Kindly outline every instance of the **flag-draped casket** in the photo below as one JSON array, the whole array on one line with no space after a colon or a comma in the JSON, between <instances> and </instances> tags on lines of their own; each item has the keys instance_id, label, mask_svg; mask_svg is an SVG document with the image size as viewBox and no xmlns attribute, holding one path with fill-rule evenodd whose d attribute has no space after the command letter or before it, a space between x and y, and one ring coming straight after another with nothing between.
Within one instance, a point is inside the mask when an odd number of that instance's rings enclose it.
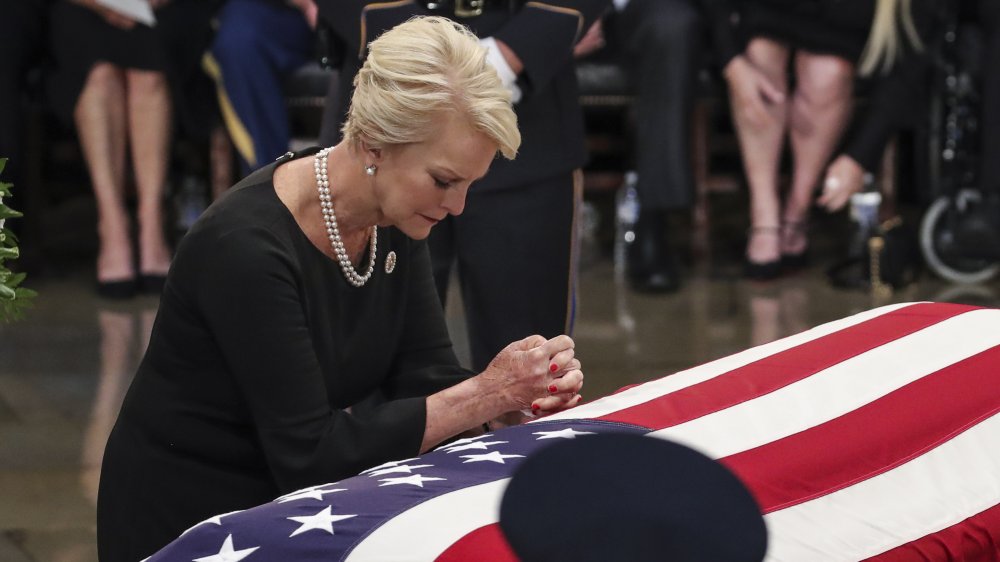
<instances>
[{"instance_id":1,"label":"flag-draped casket","mask_svg":"<svg viewBox=\"0 0 1000 562\"><path fill-rule=\"evenodd\" d=\"M374 467L353 478L306 489L244 511L220 515L197 525L149 560L215 562L243 560L323 561L514 560L497 526L499 501L512 473L524 458L545 445L589 433L628 432L681 442L721 461L743 481L761 506L769 532L768 561L853 560L1000 560L1000 310L945 304L919 303L889 306L869 311L635 387L535 422L452 443L427 454ZM594 459L628 472L631 459ZM568 501L586 502L587 490L567 491Z\"/></svg>"}]
</instances>

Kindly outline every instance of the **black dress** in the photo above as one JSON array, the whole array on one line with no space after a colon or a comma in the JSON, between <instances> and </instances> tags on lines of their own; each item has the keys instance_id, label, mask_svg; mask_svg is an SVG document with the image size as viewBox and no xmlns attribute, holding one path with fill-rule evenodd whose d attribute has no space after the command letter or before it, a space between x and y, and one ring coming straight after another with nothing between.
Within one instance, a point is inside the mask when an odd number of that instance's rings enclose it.
<instances>
[{"instance_id":1,"label":"black dress","mask_svg":"<svg viewBox=\"0 0 1000 562\"><path fill-rule=\"evenodd\" d=\"M98 503L98 543L101 562L136 561L151 555L191 526L214 515L254 506L296 489L338 480L385 461L417 455L425 431L425 397L470 375L456 362L433 283L426 243L413 241L393 228L379 229L376 272L362 289L348 284L338 266L309 241L273 190L273 163L243 180L205 213L180 244L170 271L147 352L129 390L105 451ZM395 251L397 265L387 274L386 255ZM380 404L344 411L365 400Z\"/></svg>"}]
</instances>

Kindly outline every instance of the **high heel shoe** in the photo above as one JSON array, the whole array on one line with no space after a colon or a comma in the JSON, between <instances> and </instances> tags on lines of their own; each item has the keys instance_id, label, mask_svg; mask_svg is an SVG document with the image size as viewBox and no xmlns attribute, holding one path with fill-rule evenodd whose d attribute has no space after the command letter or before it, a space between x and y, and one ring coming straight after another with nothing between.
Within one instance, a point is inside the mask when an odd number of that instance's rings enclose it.
<instances>
[{"instance_id":1,"label":"high heel shoe","mask_svg":"<svg viewBox=\"0 0 1000 562\"><path fill-rule=\"evenodd\" d=\"M166 282L166 274L140 274L138 286L141 293L147 295L157 295L161 294Z\"/></svg>"},{"instance_id":2,"label":"high heel shoe","mask_svg":"<svg viewBox=\"0 0 1000 562\"><path fill-rule=\"evenodd\" d=\"M777 278L782 272L782 262L780 258L774 260L763 262L757 262L750 260L748 256L744 258L743 276L752 280L763 281ZM775 226L764 226L760 227L751 227L747 233L751 238L760 235L771 235L777 237L780 233L779 227Z\"/></svg>"},{"instance_id":3,"label":"high heel shoe","mask_svg":"<svg viewBox=\"0 0 1000 562\"><path fill-rule=\"evenodd\" d=\"M806 243L800 251L790 253L782 252L781 257L781 267L787 271L792 271L801 269L808 265L808 240L807 236L808 226L808 222L802 221L800 222L786 222L782 224L782 242L787 238L801 237L806 239Z\"/></svg>"},{"instance_id":4,"label":"high heel shoe","mask_svg":"<svg viewBox=\"0 0 1000 562\"><path fill-rule=\"evenodd\" d=\"M96 286L96 291L97 295L103 298L111 300L123 300L131 298L135 296L138 290L138 282L134 277L125 279L112 281L97 281Z\"/></svg>"}]
</instances>

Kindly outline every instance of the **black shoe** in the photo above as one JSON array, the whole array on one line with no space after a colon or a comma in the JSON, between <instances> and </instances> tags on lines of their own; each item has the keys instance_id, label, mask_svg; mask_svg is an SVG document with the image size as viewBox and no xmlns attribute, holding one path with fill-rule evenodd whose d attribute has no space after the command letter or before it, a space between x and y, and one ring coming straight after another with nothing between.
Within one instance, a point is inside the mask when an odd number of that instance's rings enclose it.
<instances>
[{"instance_id":1,"label":"black shoe","mask_svg":"<svg viewBox=\"0 0 1000 562\"><path fill-rule=\"evenodd\" d=\"M111 300L123 300L131 298L137 294L138 284L135 278L104 282L98 281L96 285L96 292L100 297Z\"/></svg>"},{"instance_id":2,"label":"black shoe","mask_svg":"<svg viewBox=\"0 0 1000 562\"><path fill-rule=\"evenodd\" d=\"M781 260L772 261L761 263L753 262L745 258L743 272L744 277L751 280L762 281L772 280L778 278L783 272L783 264Z\"/></svg>"},{"instance_id":3,"label":"black shoe","mask_svg":"<svg viewBox=\"0 0 1000 562\"><path fill-rule=\"evenodd\" d=\"M651 293L667 293L675 291L680 287L680 280L675 260L666 241L666 217L663 211L644 211L640 212L635 228L635 240L626 248L626 274L631 287L636 291Z\"/></svg>"},{"instance_id":4,"label":"black shoe","mask_svg":"<svg viewBox=\"0 0 1000 562\"><path fill-rule=\"evenodd\" d=\"M162 292L166 279L166 275L154 274L141 274L139 281L139 289L143 294L150 295L158 295Z\"/></svg>"},{"instance_id":5,"label":"black shoe","mask_svg":"<svg viewBox=\"0 0 1000 562\"><path fill-rule=\"evenodd\" d=\"M774 279L780 276L783 271L783 260L780 258L772 261L762 262L754 262L745 256L743 263L743 276L748 279L759 281L765 281ZM778 240L780 232L779 227L773 226L752 226L748 232L748 237L759 236L771 236Z\"/></svg>"}]
</instances>

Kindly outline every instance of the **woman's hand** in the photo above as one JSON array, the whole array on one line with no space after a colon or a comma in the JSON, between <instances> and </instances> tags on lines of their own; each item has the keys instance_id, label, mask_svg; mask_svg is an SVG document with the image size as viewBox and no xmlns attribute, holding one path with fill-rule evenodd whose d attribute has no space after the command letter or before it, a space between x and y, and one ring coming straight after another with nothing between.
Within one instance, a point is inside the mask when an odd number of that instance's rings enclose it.
<instances>
[{"instance_id":1,"label":"woman's hand","mask_svg":"<svg viewBox=\"0 0 1000 562\"><path fill-rule=\"evenodd\" d=\"M427 397L426 407L427 415L424 435L420 451L424 452L446 439L477 427L488 421L491 430L522 423L533 416L557 412L577 405L581 399L579 394L583 381L580 362L575 356L573 339L564 335L547 340L541 336L536 335L512 343L499 352L482 373Z\"/></svg>"},{"instance_id":2,"label":"woman's hand","mask_svg":"<svg viewBox=\"0 0 1000 562\"><path fill-rule=\"evenodd\" d=\"M834 212L843 208L848 202L853 194L859 192L864 184L865 171L857 161L846 155L840 155L828 166L820 197L817 201L817 205L824 207L828 212Z\"/></svg>"},{"instance_id":3,"label":"woman's hand","mask_svg":"<svg viewBox=\"0 0 1000 562\"><path fill-rule=\"evenodd\" d=\"M603 30L602 20L598 19L592 25L585 34L574 47L573 54L575 58L581 58L599 50L605 46L605 40Z\"/></svg>"},{"instance_id":4,"label":"woman's hand","mask_svg":"<svg viewBox=\"0 0 1000 562\"><path fill-rule=\"evenodd\" d=\"M741 116L747 124L759 127L766 124L770 116L769 105L783 103L785 99L785 93L743 55L737 55L726 66L723 73L728 83L733 106L736 113Z\"/></svg>"},{"instance_id":5,"label":"woman's hand","mask_svg":"<svg viewBox=\"0 0 1000 562\"><path fill-rule=\"evenodd\" d=\"M506 411L522 410L541 411L553 411L567 407L568 403L578 401L577 392L582 386L583 377L579 360L575 359L574 342L570 337L563 335L548 340L536 335L510 344L499 353L480 376L490 391L498 393L502 398Z\"/></svg>"},{"instance_id":6,"label":"woman's hand","mask_svg":"<svg viewBox=\"0 0 1000 562\"><path fill-rule=\"evenodd\" d=\"M137 22L118 12L99 4L96 0L70 0L73 2L89 9L93 11L103 18L107 23L115 27L125 30L129 30L135 27Z\"/></svg>"}]
</instances>

